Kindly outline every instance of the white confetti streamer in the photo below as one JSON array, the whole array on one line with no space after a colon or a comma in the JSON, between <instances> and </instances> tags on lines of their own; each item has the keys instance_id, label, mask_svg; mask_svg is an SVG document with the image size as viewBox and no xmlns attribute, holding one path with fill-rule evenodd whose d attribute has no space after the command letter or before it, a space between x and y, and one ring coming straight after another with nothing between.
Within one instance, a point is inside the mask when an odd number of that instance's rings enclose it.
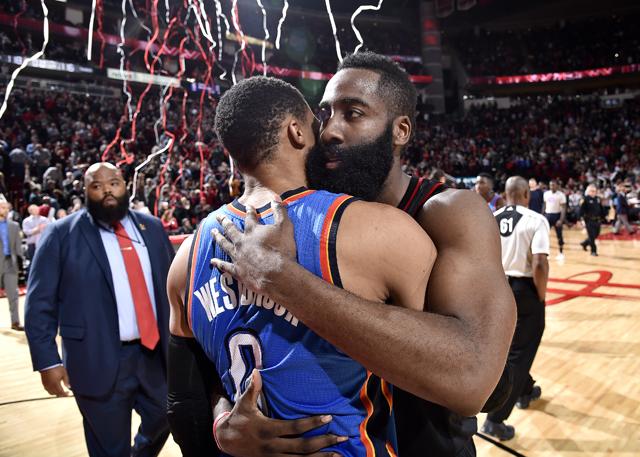
<instances>
[{"instance_id":1,"label":"white confetti streamer","mask_svg":"<svg viewBox=\"0 0 640 457\"><path fill-rule=\"evenodd\" d=\"M126 9L126 0L122 0L121 8L122 14L122 19L120 29L120 41L117 47L117 51L120 55L120 72L123 83L123 91L127 97L127 109L129 121L132 121L133 112L132 99L132 95L127 86L127 79L125 73L124 67L126 54L124 50L125 39L125 35L124 33L127 20Z\"/></svg>"},{"instance_id":2,"label":"white confetti streamer","mask_svg":"<svg viewBox=\"0 0 640 457\"><path fill-rule=\"evenodd\" d=\"M219 54L216 63L224 72L220 75L220 80L226 80L227 71L220 63L222 60L223 50L222 33L221 18L223 18L226 29L226 32L228 32L230 28L228 20L226 16L223 12L220 0L214 0L216 8L216 16L218 36L218 44L219 42L218 51Z\"/></svg>"},{"instance_id":3,"label":"white confetti streamer","mask_svg":"<svg viewBox=\"0 0 640 457\"><path fill-rule=\"evenodd\" d=\"M238 0L233 0L232 9L232 21L236 32L240 34L241 40L241 45L239 49L235 52L231 75L232 77L232 82L234 85L237 83L237 79L235 73L236 68L239 54L246 49L246 41L245 36L240 27L238 14L237 13L237 6Z\"/></svg>"},{"instance_id":4,"label":"white confetti streamer","mask_svg":"<svg viewBox=\"0 0 640 457\"><path fill-rule=\"evenodd\" d=\"M13 72L4 94L4 100L0 109L0 119L2 118L7 108L8 100L10 96L17 77L22 70L28 66L31 62L39 59L45 52L49 39L49 29L48 10L44 1L45 0L41 0L41 4L44 16L43 25L43 43L40 51L37 52L31 56L23 60L22 64L17 68Z\"/></svg>"},{"instance_id":5,"label":"white confetti streamer","mask_svg":"<svg viewBox=\"0 0 640 457\"><path fill-rule=\"evenodd\" d=\"M342 54L339 40L337 34L337 29L334 17L331 9L330 0L325 0L326 9L329 16L332 28L333 35L335 42L336 51L339 62L342 62L343 58Z\"/></svg>"},{"instance_id":6,"label":"white confetti streamer","mask_svg":"<svg viewBox=\"0 0 640 457\"><path fill-rule=\"evenodd\" d=\"M363 39L358 29L355 25L355 20L358 15L364 11L378 11L382 8L383 0L379 0L378 6L372 5L362 5L355 11L351 17L351 26L359 42L354 51L354 54L357 53L364 43Z\"/></svg>"},{"instance_id":7,"label":"white confetti streamer","mask_svg":"<svg viewBox=\"0 0 640 457\"><path fill-rule=\"evenodd\" d=\"M278 50L280 49L280 43L282 27L284 22L285 22L287 13L289 6L288 0L284 0L284 3L282 12L281 17L278 24L277 31L276 41L275 45Z\"/></svg>"},{"instance_id":8,"label":"white confetti streamer","mask_svg":"<svg viewBox=\"0 0 640 457\"><path fill-rule=\"evenodd\" d=\"M89 26L88 35L87 60L90 61L92 60L92 51L93 31L95 18L96 8L96 0L92 0L92 4L91 11Z\"/></svg>"},{"instance_id":9,"label":"white confetti streamer","mask_svg":"<svg viewBox=\"0 0 640 457\"><path fill-rule=\"evenodd\" d=\"M266 52L266 45L267 41L270 37L267 24L267 14L265 9L261 1L262 0L256 0L257 3L261 10L263 17L264 40L262 44L261 57L263 68L263 75L265 76L267 75Z\"/></svg>"}]
</instances>

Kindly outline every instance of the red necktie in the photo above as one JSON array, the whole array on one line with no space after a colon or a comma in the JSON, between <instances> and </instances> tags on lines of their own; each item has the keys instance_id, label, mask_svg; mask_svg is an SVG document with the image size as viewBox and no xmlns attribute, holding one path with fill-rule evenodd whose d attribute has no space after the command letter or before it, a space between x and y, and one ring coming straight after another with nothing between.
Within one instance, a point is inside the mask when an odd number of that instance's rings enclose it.
<instances>
[{"instance_id":1,"label":"red necktie","mask_svg":"<svg viewBox=\"0 0 640 457\"><path fill-rule=\"evenodd\" d=\"M159 333L144 275L138 255L128 234L123 226L120 222L113 223L113 225L124 261L129 281L129 283L136 313L136 317L142 345L153 350L159 341Z\"/></svg>"}]
</instances>

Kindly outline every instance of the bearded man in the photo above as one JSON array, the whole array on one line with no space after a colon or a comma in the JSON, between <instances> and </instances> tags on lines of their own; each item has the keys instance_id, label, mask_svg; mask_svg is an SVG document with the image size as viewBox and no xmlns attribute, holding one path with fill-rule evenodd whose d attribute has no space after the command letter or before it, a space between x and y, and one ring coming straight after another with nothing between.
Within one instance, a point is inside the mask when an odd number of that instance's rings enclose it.
<instances>
[{"instance_id":1,"label":"bearded man","mask_svg":"<svg viewBox=\"0 0 640 457\"><path fill-rule=\"evenodd\" d=\"M169 309L166 294L166 279L173 255L172 247L159 219L129 209L129 197L121 171L109 163L97 163L88 168L84 179L86 208L48 226L43 234L33 260L26 301L25 324L34 370L40 372L43 386L51 395L65 396L72 392L82 415L87 448L89 456L154 456L159 453L169 434L165 412L166 386L166 364ZM131 446L131 416L132 408L141 416L141 424ZM62 359L55 340L58 329L62 340Z\"/></svg>"}]
</instances>

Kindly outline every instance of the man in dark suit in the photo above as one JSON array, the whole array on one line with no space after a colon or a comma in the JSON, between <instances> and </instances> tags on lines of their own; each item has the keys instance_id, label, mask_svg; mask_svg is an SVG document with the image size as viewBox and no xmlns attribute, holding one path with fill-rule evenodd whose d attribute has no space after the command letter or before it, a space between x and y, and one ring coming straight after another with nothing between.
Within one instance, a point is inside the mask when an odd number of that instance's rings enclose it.
<instances>
[{"instance_id":1,"label":"man in dark suit","mask_svg":"<svg viewBox=\"0 0 640 457\"><path fill-rule=\"evenodd\" d=\"M166 293L166 278L174 252L159 220L148 215L128 210L128 193L121 172L111 164L99 163L91 166L85 174L85 196L88 208L48 226L36 250L28 286L25 323L34 369L40 372L43 385L50 394L61 396L68 395L62 384L72 390L82 416L87 446L90 456L154 456L159 453L169 434L165 412L166 390L166 362L169 308ZM133 408L141 417L141 425L131 447L131 412ZM63 356L61 361L55 339L58 327L62 338Z\"/></svg>"},{"instance_id":2,"label":"man in dark suit","mask_svg":"<svg viewBox=\"0 0 640 457\"><path fill-rule=\"evenodd\" d=\"M9 302L11 319L11 329L19 331L25 330L20 324L19 311L18 275L19 271L18 262L18 257L23 257L23 253L21 243L21 234L19 224L9 218L10 204L4 199L0 201L0 253L1 257L0 266L0 287L4 288L7 297Z\"/></svg>"}]
</instances>

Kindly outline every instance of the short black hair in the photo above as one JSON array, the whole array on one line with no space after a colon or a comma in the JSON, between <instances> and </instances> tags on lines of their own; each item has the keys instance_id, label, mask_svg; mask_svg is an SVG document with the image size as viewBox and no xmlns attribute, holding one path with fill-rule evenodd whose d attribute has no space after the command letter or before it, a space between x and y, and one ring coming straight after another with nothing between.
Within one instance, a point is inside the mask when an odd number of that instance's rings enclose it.
<instances>
[{"instance_id":1,"label":"short black hair","mask_svg":"<svg viewBox=\"0 0 640 457\"><path fill-rule=\"evenodd\" d=\"M306 121L306 116L309 108L302 94L292 85L284 81L270 77L256 76L244 80L233 86L222 96L216 109L215 122L215 130L219 139L240 168L250 170L269 159L278 144L280 128L288 114L302 121Z\"/></svg>"},{"instance_id":2,"label":"short black hair","mask_svg":"<svg viewBox=\"0 0 640 457\"><path fill-rule=\"evenodd\" d=\"M482 172L478 174L477 177L482 178L484 178L488 180L493 184L495 181L492 175L488 173L484 172Z\"/></svg>"},{"instance_id":3,"label":"short black hair","mask_svg":"<svg viewBox=\"0 0 640 457\"><path fill-rule=\"evenodd\" d=\"M413 131L415 131L415 122L417 98L417 92L406 71L398 64L389 58L383 55L368 51L347 55L339 65L337 71L353 68L354 69L364 69L372 71L380 75L380 79L378 85L379 92L386 100L387 104L391 109L394 117L405 115L409 117Z\"/></svg>"}]
</instances>

